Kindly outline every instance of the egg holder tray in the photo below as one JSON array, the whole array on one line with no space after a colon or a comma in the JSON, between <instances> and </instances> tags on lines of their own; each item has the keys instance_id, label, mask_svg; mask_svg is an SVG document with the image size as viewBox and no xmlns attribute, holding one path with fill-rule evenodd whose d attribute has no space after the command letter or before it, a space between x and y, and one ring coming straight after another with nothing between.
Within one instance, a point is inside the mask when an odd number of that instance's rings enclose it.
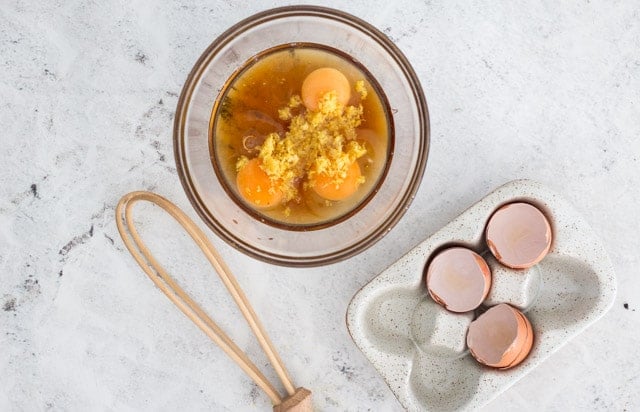
<instances>
[{"instance_id":1,"label":"egg holder tray","mask_svg":"<svg viewBox=\"0 0 640 412\"><path fill-rule=\"evenodd\" d=\"M616 291L615 275L609 257L592 229L561 196L535 182L517 179L498 188L406 254L357 292L349 305L346 318L348 328L353 340L382 376L403 407L408 410L454 410L478 408L486 404L508 388L604 314L612 305ZM520 365L508 370L497 370L478 364L466 348L465 338L468 326L474 318L473 312L458 314L447 311L428 297L424 276L426 265L436 252L453 245L468 247L485 257L492 271L492 287L482 306L487 307L503 302L520 308L532 323L535 337L530 354ZM485 246L484 229L493 212L503 205L518 201L527 202L539 208L549 220L554 238L548 255L538 264L527 270L513 270L498 264Z\"/></svg>"}]
</instances>

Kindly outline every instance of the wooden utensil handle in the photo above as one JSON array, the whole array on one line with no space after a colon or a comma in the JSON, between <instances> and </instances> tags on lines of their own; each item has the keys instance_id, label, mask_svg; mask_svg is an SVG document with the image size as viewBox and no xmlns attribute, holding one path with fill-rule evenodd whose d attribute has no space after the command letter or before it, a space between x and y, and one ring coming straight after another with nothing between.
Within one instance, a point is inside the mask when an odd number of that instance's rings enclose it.
<instances>
[{"instance_id":1,"label":"wooden utensil handle","mask_svg":"<svg viewBox=\"0 0 640 412\"><path fill-rule=\"evenodd\" d=\"M166 199L152 192L138 191L124 195L116 207L116 221L118 229L125 245L142 269L160 290L190 319L233 360L237 363L248 376L268 395L277 411L311 411L310 392L303 388L295 388L279 356L238 283L227 266L206 236L195 223L178 208ZM220 277L222 281L236 303L282 382L289 396L283 401L277 391L266 378L230 338L225 333L189 296L172 278L153 256L142 240L134 226L131 210L134 204L140 200L148 201L161 207L168 213L182 226L203 252Z\"/></svg>"}]
</instances>

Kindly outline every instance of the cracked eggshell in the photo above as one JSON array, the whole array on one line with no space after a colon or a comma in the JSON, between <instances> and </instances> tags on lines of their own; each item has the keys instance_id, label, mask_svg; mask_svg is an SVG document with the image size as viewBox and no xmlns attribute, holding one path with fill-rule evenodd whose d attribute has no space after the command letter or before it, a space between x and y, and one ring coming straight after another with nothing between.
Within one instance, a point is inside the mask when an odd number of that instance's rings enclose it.
<instances>
[{"instance_id":1,"label":"cracked eggshell","mask_svg":"<svg viewBox=\"0 0 640 412\"><path fill-rule=\"evenodd\" d=\"M550 248L552 240L552 234L551 227L547 218L541 211L531 204L519 202L502 205L491 217L486 228L486 242L491 252L501 264L514 269L523 269L528 268L540 262L546 255Z\"/></svg>"},{"instance_id":2,"label":"cracked eggshell","mask_svg":"<svg viewBox=\"0 0 640 412\"><path fill-rule=\"evenodd\" d=\"M470 324L467 336L467 345L473 357L481 364L500 369L508 369L517 365L525 359L531 350L533 342L533 329L527 317L517 309L507 304L499 304L489 309Z\"/></svg>"},{"instance_id":3,"label":"cracked eggshell","mask_svg":"<svg viewBox=\"0 0 640 412\"><path fill-rule=\"evenodd\" d=\"M426 279L426 284L429 295L448 310L460 313L476 309L486 297L491 287L491 272L487 263L481 256L469 249L462 247L453 247L444 250L437 254L428 265Z\"/></svg>"}]
</instances>

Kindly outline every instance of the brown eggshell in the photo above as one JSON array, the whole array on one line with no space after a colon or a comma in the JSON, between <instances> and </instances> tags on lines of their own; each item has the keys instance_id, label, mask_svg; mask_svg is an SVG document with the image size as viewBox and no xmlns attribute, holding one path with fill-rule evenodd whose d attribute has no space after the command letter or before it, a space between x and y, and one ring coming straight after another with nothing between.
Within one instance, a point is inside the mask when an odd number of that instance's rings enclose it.
<instances>
[{"instance_id":1,"label":"brown eggshell","mask_svg":"<svg viewBox=\"0 0 640 412\"><path fill-rule=\"evenodd\" d=\"M515 309L511 309L516 312L514 314L517 323L518 331L515 339L513 343L505 352L500 363L494 366L500 369L508 369L520 363L523 353L528 353L527 343L531 336L531 329L528 325L528 321L526 319L520 312Z\"/></svg>"},{"instance_id":2,"label":"brown eggshell","mask_svg":"<svg viewBox=\"0 0 640 412\"><path fill-rule=\"evenodd\" d=\"M530 351L533 341L533 330L529 321L519 310L507 304L499 304L489 309L470 324L467 336L467 344L473 357L482 364L499 369L508 369L517 365L523 361Z\"/></svg>"},{"instance_id":3,"label":"brown eggshell","mask_svg":"<svg viewBox=\"0 0 640 412\"><path fill-rule=\"evenodd\" d=\"M460 313L473 310L479 306L488 294L491 284L491 272L486 262L481 256L469 249L461 247L454 247L445 250L436 255L431 261L427 269L426 283L429 294L435 301L451 311Z\"/></svg>"},{"instance_id":4,"label":"brown eggshell","mask_svg":"<svg viewBox=\"0 0 640 412\"><path fill-rule=\"evenodd\" d=\"M529 335L525 319L519 316L517 312L514 312L513 315L516 321L517 327L517 333L513 342L505 351L499 363L493 366L503 369L509 368L517 359L520 355L526 343L527 337ZM512 307L509 307L510 311L514 311Z\"/></svg>"},{"instance_id":5,"label":"brown eggshell","mask_svg":"<svg viewBox=\"0 0 640 412\"><path fill-rule=\"evenodd\" d=\"M486 228L486 242L491 252L501 264L514 269L523 269L528 268L540 262L549 251L552 240L552 234L549 222L543 213L531 204L519 202L505 205L498 209L491 217Z\"/></svg>"},{"instance_id":6,"label":"brown eggshell","mask_svg":"<svg viewBox=\"0 0 640 412\"><path fill-rule=\"evenodd\" d=\"M515 359L509 365L499 368L505 370L515 366L519 364L527 357L531 350L533 343L533 336L534 338L533 330L531 324L526 316L522 313L518 311L518 316L523 319L526 327L526 336L522 345L520 348L520 352Z\"/></svg>"}]
</instances>

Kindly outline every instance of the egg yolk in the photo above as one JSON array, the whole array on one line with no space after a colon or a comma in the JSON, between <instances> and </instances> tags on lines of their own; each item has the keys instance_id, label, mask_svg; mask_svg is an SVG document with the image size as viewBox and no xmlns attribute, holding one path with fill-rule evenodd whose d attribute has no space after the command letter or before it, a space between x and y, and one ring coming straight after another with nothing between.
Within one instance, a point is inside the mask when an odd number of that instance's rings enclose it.
<instances>
[{"instance_id":1,"label":"egg yolk","mask_svg":"<svg viewBox=\"0 0 640 412\"><path fill-rule=\"evenodd\" d=\"M317 69L310 73L304 80L301 89L301 95L303 103L308 110L318 110L319 103L322 97L327 93L333 91L336 93L338 103L343 106L346 106L351 96L351 88L348 80L344 74L338 70L333 68L326 67Z\"/></svg>"},{"instance_id":2,"label":"egg yolk","mask_svg":"<svg viewBox=\"0 0 640 412\"><path fill-rule=\"evenodd\" d=\"M318 195L328 200L336 201L343 200L354 194L363 180L360 168L357 162L353 162L346 171L346 175L340 183L336 183L335 177L331 177L326 173L318 173L315 177L313 188Z\"/></svg>"},{"instance_id":3,"label":"egg yolk","mask_svg":"<svg viewBox=\"0 0 640 412\"><path fill-rule=\"evenodd\" d=\"M242 197L249 203L260 209L268 209L277 206L282 202L284 195L276 183L267 174L261 167L261 162L257 157L248 161L240 167L237 176L236 182L238 190Z\"/></svg>"}]
</instances>

